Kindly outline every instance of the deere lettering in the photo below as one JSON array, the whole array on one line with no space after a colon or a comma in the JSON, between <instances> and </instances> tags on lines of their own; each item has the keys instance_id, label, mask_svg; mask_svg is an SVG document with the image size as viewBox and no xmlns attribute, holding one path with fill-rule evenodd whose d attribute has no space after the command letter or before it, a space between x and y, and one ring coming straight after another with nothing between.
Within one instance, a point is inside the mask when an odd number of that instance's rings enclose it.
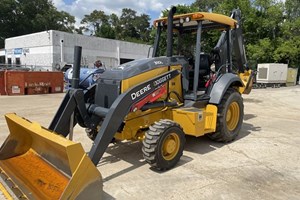
<instances>
[{"instance_id":1,"label":"deere lettering","mask_svg":"<svg viewBox=\"0 0 300 200\"><path fill-rule=\"evenodd\" d=\"M162 77L157 80L154 81L154 86L156 86L162 83L167 82L167 80L171 78L171 74L168 74Z\"/></svg>"},{"instance_id":2,"label":"deere lettering","mask_svg":"<svg viewBox=\"0 0 300 200\"><path fill-rule=\"evenodd\" d=\"M142 95L146 92L150 90L151 88L150 84L147 85L147 86L143 88L138 91L131 94L131 96L132 100L133 100Z\"/></svg>"}]
</instances>

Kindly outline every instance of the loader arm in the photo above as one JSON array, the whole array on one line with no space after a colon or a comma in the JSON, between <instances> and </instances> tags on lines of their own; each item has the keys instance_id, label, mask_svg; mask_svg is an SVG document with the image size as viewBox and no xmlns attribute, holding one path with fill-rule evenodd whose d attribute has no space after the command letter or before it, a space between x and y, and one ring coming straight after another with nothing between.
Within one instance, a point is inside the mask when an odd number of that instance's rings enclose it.
<instances>
[{"instance_id":1,"label":"loader arm","mask_svg":"<svg viewBox=\"0 0 300 200\"><path fill-rule=\"evenodd\" d=\"M180 74L179 70L172 70L161 75L157 77L142 83L128 90L120 95L114 102L110 108L106 116L96 137L92 147L89 153L89 157L96 166L103 155L106 149L121 125L125 117L128 113L133 105L142 100L166 83Z\"/></svg>"},{"instance_id":2,"label":"loader arm","mask_svg":"<svg viewBox=\"0 0 300 200\"><path fill-rule=\"evenodd\" d=\"M118 97L109 109L94 104L86 103L86 99L93 93L93 87L86 91L79 89L70 89L63 100L49 127L49 129L66 137L69 133L70 121L73 111L75 114L75 118L73 126L75 126L78 122L82 127L95 128L101 120L103 120L101 127L95 139L92 147L89 153L89 157L96 166L112 139L124 120L125 116L130 112L132 106L144 99L161 87L166 83L180 74L179 70L173 70L140 84L130 89L118 96Z\"/></svg>"},{"instance_id":3,"label":"loader arm","mask_svg":"<svg viewBox=\"0 0 300 200\"><path fill-rule=\"evenodd\" d=\"M70 89L66 94L60 106L51 123L50 124L48 129L60 134L64 136L65 137L69 134L70 128L70 120L73 113L75 112L73 127L78 123L83 127L95 128L101 119L95 120L95 118L92 119L88 113L87 108L90 104L86 104L86 102L89 96L93 96L92 94L94 93L95 85L92 86L86 90L78 89Z\"/></svg>"}]
</instances>

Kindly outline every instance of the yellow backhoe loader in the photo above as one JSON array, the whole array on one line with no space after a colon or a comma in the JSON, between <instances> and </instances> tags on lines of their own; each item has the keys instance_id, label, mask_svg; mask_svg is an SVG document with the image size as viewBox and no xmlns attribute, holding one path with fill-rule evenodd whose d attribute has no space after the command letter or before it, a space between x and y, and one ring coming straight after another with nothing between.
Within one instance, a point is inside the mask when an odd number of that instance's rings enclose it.
<instances>
[{"instance_id":1,"label":"yellow backhoe loader","mask_svg":"<svg viewBox=\"0 0 300 200\"><path fill-rule=\"evenodd\" d=\"M147 163L159 170L167 170L176 165L183 153L185 141L185 134L197 137L207 134L214 141L229 142L236 138L241 128L243 120L243 101L241 94L251 92L253 75L251 71L246 69L246 62L240 20L240 10L234 10L229 17L218 14L201 12L179 15L174 15L177 9L173 7L170 11L168 17L159 19L153 22L157 32L153 48L152 57L139 60L132 61L105 71L93 86L82 88L79 82L79 69L81 54L81 47L75 47L73 77L72 87L66 94L49 127L45 128L36 123L31 122L14 114L6 114L6 118L10 133L0 150L0 168L1 183L11 190L18 199L101 199L102 189L102 178L96 166L109 144L113 140L139 140L143 142L142 152ZM86 130L88 136L94 141L90 151L86 154L80 143L71 141L66 138L77 123ZM216 46L208 54L201 51L203 33L209 30L216 30L221 31L221 36ZM182 38L187 36L195 40L192 49L192 58L182 52L184 44ZM167 56L159 56L161 41L161 34L165 29L167 33ZM173 43L177 45L177 53L173 56Z\"/></svg>"}]
</instances>

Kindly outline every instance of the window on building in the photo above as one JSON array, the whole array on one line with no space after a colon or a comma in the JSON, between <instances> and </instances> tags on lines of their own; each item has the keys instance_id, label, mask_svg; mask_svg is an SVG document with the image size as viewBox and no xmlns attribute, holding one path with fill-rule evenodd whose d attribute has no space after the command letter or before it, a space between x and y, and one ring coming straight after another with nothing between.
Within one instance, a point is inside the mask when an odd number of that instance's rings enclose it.
<instances>
[{"instance_id":1,"label":"window on building","mask_svg":"<svg viewBox=\"0 0 300 200\"><path fill-rule=\"evenodd\" d=\"M134 60L132 59L121 58L120 60L120 64L123 64L129 62Z\"/></svg>"},{"instance_id":2,"label":"window on building","mask_svg":"<svg viewBox=\"0 0 300 200\"><path fill-rule=\"evenodd\" d=\"M16 66L18 66L18 68L21 64L20 58L16 58Z\"/></svg>"},{"instance_id":3,"label":"window on building","mask_svg":"<svg viewBox=\"0 0 300 200\"><path fill-rule=\"evenodd\" d=\"M12 62L11 58L7 58L7 64L12 64Z\"/></svg>"},{"instance_id":4,"label":"window on building","mask_svg":"<svg viewBox=\"0 0 300 200\"><path fill-rule=\"evenodd\" d=\"M0 56L0 64L4 64L5 62L5 56Z\"/></svg>"}]
</instances>

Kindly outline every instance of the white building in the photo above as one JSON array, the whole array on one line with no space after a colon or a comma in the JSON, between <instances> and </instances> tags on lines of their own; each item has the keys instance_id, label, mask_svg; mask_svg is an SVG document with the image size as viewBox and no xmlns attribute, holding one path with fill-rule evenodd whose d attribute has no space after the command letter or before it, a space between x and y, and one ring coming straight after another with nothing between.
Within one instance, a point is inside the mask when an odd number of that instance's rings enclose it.
<instances>
[{"instance_id":1,"label":"white building","mask_svg":"<svg viewBox=\"0 0 300 200\"><path fill-rule=\"evenodd\" d=\"M0 49L0 65L5 63L5 49Z\"/></svg>"},{"instance_id":2,"label":"white building","mask_svg":"<svg viewBox=\"0 0 300 200\"><path fill-rule=\"evenodd\" d=\"M147 57L150 46L148 45L141 44L96 37L51 30L15 37L5 39L5 58L7 64L20 65L34 68L37 70L48 70L50 71L59 69L66 64L73 64L74 54L74 46L82 46L82 60L81 58L82 65L91 67L96 60L100 60L104 63L106 67L116 66L128 61Z\"/></svg>"}]
</instances>

